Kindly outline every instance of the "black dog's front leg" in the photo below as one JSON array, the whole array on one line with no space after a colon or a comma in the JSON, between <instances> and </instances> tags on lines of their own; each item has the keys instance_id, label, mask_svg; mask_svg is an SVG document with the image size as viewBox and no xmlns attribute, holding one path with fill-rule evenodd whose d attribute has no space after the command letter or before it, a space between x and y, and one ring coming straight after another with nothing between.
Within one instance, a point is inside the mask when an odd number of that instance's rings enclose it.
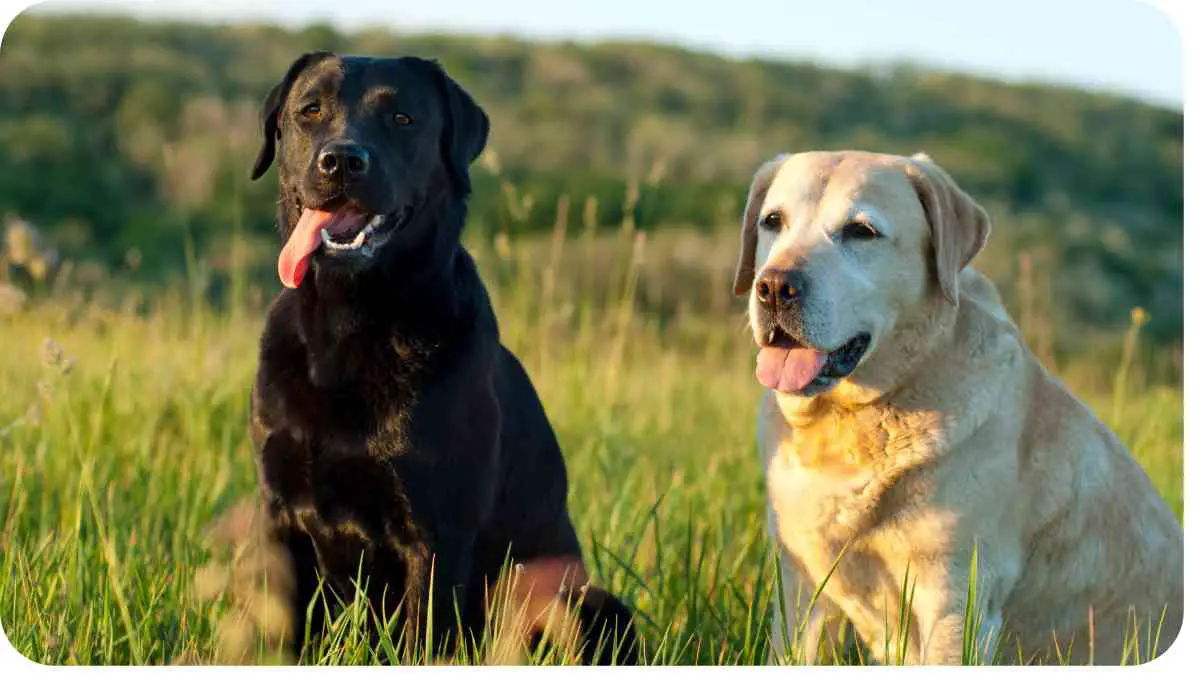
<instances>
[{"instance_id":1,"label":"black dog's front leg","mask_svg":"<svg viewBox=\"0 0 1200 675\"><path fill-rule=\"evenodd\" d=\"M431 583L427 588L431 591L432 607L427 616L432 620L431 632L435 650L445 649L451 652L457 648L463 632L474 630L482 613L475 606L474 598L470 597L472 592L470 575L473 568L476 531L461 525L449 525L434 535L433 553L429 562L429 571Z\"/></svg>"},{"instance_id":2,"label":"black dog's front leg","mask_svg":"<svg viewBox=\"0 0 1200 675\"><path fill-rule=\"evenodd\" d=\"M303 661L306 646L319 643L325 624L324 604L319 598L314 605L310 623L307 613L319 585L318 575L319 563L312 538L297 525L292 508L295 504L310 502L312 491L308 452L301 438L285 431L271 431L261 415L261 403L255 390L252 400L251 437L256 448L261 482L261 496L269 521L269 533L276 545L286 556L293 586L289 601L292 655Z\"/></svg>"},{"instance_id":3,"label":"black dog's front leg","mask_svg":"<svg viewBox=\"0 0 1200 675\"><path fill-rule=\"evenodd\" d=\"M405 592L405 606L410 623L407 633L418 640L417 645L424 647L424 640L432 638L434 652L456 648L459 629L475 630L482 622L482 612L477 606L471 575L474 569L476 543L480 525L479 498L487 494L459 475L459 479L448 483L446 469L437 469L441 481L415 479L426 473L411 466L401 471L411 501L414 530L421 533L418 544L406 547L407 573Z\"/></svg>"},{"instance_id":4,"label":"black dog's front leg","mask_svg":"<svg viewBox=\"0 0 1200 675\"><path fill-rule=\"evenodd\" d=\"M429 628L437 648L454 647L461 633L481 633L485 615L482 595L483 579L474 579L479 533L490 523L499 484L499 434L500 410L488 377L479 378L475 373L490 371L490 364L480 364L462 371L473 375L466 383L452 380L429 394L423 402L426 414L416 416L413 431L415 453L397 458L395 466L411 505L414 521L430 548L424 557L419 581L410 580L409 594L421 588L432 595L432 608L422 597L422 622L428 616L432 623Z\"/></svg>"},{"instance_id":5,"label":"black dog's front leg","mask_svg":"<svg viewBox=\"0 0 1200 675\"><path fill-rule=\"evenodd\" d=\"M326 623L325 604L320 597L313 601L319 587L318 565L312 540L307 534L296 529L289 528L281 531L276 535L288 552L294 583L290 599L290 607L292 623L291 644L293 654L301 663L320 644ZM311 619L307 612L311 603L312 607ZM305 653L306 647L310 653Z\"/></svg>"}]
</instances>

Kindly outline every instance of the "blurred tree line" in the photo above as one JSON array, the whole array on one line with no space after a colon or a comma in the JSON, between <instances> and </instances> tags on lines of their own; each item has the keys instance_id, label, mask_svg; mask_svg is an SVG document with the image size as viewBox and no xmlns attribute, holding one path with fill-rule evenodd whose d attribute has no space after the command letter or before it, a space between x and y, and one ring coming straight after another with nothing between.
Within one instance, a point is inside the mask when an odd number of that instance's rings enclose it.
<instances>
[{"instance_id":1,"label":"blurred tree line","mask_svg":"<svg viewBox=\"0 0 1200 675\"><path fill-rule=\"evenodd\" d=\"M1005 284L1014 282L1018 252L1029 252L1050 278L1056 309L1080 325L1120 327L1135 304L1149 308L1151 337L1177 343L1182 337L1182 113L1124 98L1044 85L1017 85L903 65L841 70L800 62L734 59L643 43L551 44L496 38L340 32L322 24L294 31L274 26L161 23L106 16L28 15L16 18L0 45L0 212L12 211L39 224L63 254L153 282L180 271L189 257L226 256L234 232L256 242L263 261L272 256L273 177L252 184L247 176L258 141L257 109L264 95L298 53L316 49L382 55L414 54L437 58L485 107L494 123L489 154L477 169L471 228L485 237L503 231L512 236L552 226L558 196L595 197L597 223L616 226L630 210L638 227L735 228L748 178L759 163L782 150L851 147L903 153L927 151L993 212L995 234L984 265Z\"/></svg>"}]
</instances>

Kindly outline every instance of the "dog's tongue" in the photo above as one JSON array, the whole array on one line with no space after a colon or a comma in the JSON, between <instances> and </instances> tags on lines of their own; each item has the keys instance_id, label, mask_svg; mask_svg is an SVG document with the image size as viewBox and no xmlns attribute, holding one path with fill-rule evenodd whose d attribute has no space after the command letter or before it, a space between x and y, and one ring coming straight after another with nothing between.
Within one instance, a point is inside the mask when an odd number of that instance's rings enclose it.
<instances>
[{"instance_id":1,"label":"dog's tongue","mask_svg":"<svg viewBox=\"0 0 1200 675\"><path fill-rule=\"evenodd\" d=\"M772 389L785 392L798 392L814 380L820 372L828 357L825 353L812 349L798 348L764 347L759 353L757 359L756 376L761 384Z\"/></svg>"},{"instance_id":2,"label":"dog's tongue","mask_svg":"<svg viewBox=\"0 0 1200 675\"><path fill-rule=\"evenodd\" d=\"M304 209L300 218L278 259L278 274L283 285L289 288L297 288L305 277L311 254L321 245L321 229L329 229L332 234L353 228L361 229L365 215L347 207L334 212L330 212L313 209Z\"/></svg>"}]
</instances>

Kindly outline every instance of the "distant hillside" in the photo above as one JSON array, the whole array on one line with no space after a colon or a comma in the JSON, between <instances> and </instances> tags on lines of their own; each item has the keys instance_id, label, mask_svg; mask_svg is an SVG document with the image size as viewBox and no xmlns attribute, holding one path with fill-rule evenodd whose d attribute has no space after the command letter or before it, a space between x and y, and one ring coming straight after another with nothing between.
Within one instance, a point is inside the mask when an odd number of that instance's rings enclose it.
<instances>
[{"instance_id":1,"label":"distant hillside","mask_svg":"<svg viewBox=\"0 0 1200 675\"><path fill-rule=\"evenodd\" d=\"M1071 323L1116 328L1136 303L1150 307L1154 335L1174 341L1182 336L1182 114L1128 99L1046 86L1016 86L905 67L844 72L806 63L742 61L649 44L533 44L515 40L338 32L322 25L295 32L275 27L146 23L124 18L26 16L16 19L0 47L0 211L13 210L48 227L65 253L119 266L134 246L142 253L141 274L150 277L179 266L187 235L203 250L236 228L269 237L271 182L250 183L246 178L257 139L257 104L296 54L316 48L385 55L407 53L436 57L483 103L493 121L492 156L478 171L473 230L516 232L550 227L558 195L597 196L601 224L619 224L631 176L640 182L635 221L648 229L664 224L732 228L752 169L777 151L850 146L895 152L927 151L994 211L997 234L985 262L1007 284L1018 250L1036 252ZM528 213L512 201L529 194Z\"/></svg>"}]
</instances>

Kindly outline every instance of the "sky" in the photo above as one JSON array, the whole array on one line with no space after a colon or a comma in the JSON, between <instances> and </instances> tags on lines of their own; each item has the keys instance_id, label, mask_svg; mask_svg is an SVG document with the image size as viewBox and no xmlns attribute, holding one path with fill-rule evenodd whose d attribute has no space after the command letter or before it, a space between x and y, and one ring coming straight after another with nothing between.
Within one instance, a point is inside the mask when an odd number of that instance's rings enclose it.
<instances>
[{"instance_id":1,"label":"sky","mask_svg":"<svg viewBox=\"0 0 1200 675\"><path fill-rule=\"evenodd\" d=\"M58 0L41 5L45 8L97 8L145 16L227 21L259 20L293 26L322 21L344 28L386 27L403 32L441 31L515 35L549 40L623 38L649 39L731 55L811 60L842 67L901 60L1015 81L1048 81L1130 95L1179 109L1183 100L1183 57L1181 36L1166 13L1142 0L617 0L129 0Z\"/></svg>"}]
</instances>

